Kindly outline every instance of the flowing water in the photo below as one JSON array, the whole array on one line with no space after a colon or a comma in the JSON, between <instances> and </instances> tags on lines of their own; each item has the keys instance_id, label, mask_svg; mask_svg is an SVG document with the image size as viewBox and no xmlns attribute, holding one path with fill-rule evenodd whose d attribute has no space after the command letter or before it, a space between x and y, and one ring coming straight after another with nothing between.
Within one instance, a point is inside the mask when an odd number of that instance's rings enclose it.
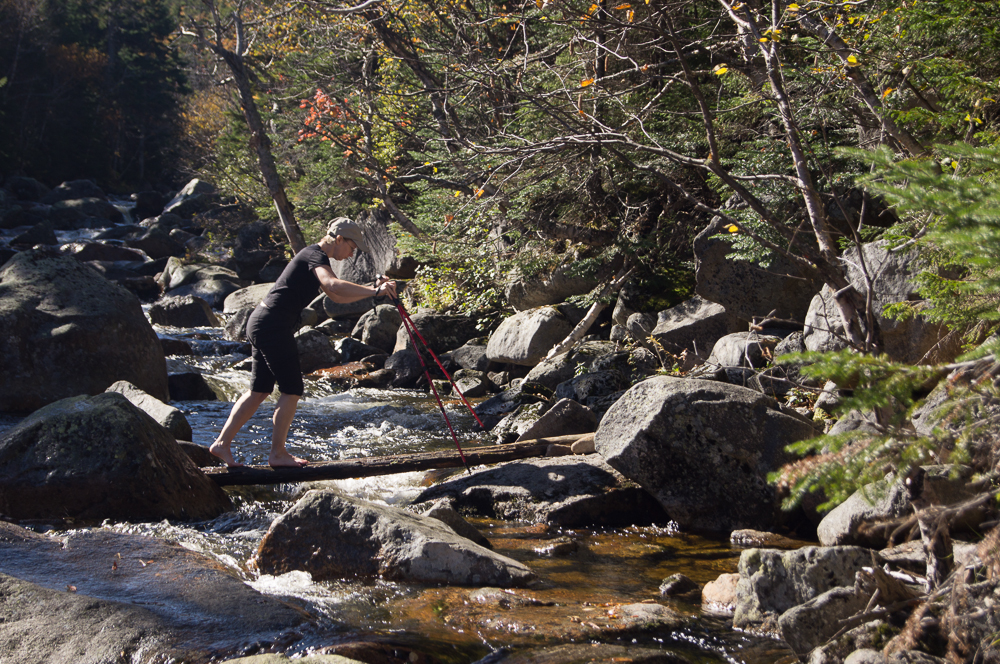
<instances>
[{"instance_id":1,"label":"flowing water","mask_svg":"<svg viewBox=\"0 0 1000 664\"><path fill-rule=\"evenodd\" d=\"M324 619L323 629L295 645L298 653L323 644L331 628L347 636L390 635L398 642L409 642L444 662L473 662L498 649L536 646L585 639L587 632L565 633L561 624L600 626L602 617L616 605L657 601L694 618L690 628L638 638L637 643L678 652L695 661L721 661L769 664L790 658L790 653L781 643L732 630L727 617L703 611L698 605L659 597L658 586L665 577L681 572L701 584L736 570L741 549L725 541L679 532L671 524L613 529L556 529L537 524L471 519L500 553L526 564L543 579L543 586L517 593L536 601L484 616L469 599L474 589L418 586L382 581L313 582L307 573L298 572L275 577L257 575L248 563L271 520L289 507L303 487L287 485L236 491L238 511L204 524L121 524L114 529L170 538L210 555L237 570L245 581L261 592L296 600ZM342 391L331 379L309 379L287 442L290 452L319 461L452 449L454 444L432 396L420 391L358 389ZM233 400L250 384L240 347L220 339L218 329L178 329L157 327L158 334L190 341L197 355L168 357L169 371L200 370L223 399ZM354 496L404 507L429 484L447 473L406 473L396 475L328 483ZM268 400L242 430L234 444L234 455L245 464L266 464L273 402ZM207 446L214 440L229 412L232 401L175 401L193 427L194 442ZM475 421L459 401L445 403L463 448L494 443L488 434L477 433ZM549 544L555 540L574 544L569 554L551 556Z\"/></svg>"},{"instance_id":2,"label":"flowing water","mask_svg":"<svg viewBox=\"0 0 1000 664\"><path fill-rule=\"evenodd\" d=\"M779 642L732 630L726 616L703 611L699 605L659 597L658 586L665 577L681 572L700 584L736 570L740 549L725 541L679 532L668 523L647 527L560 530L536 524L472 519L498 552L528 565L543 581L541 586L515 593L524 601L477 606L470 588L429 587L382 581L313 582L307 573L295 572L277 577L256 574L249 562L270 522L293 504L303 486L282 486L231 489L237 510L209 522L193 524L168 523L104 524L104 528L170 539L215 558L261 592L303 604L320 622L287 652L293 656L330 643L332 633L343 640L379 638L410 645L444 663L474 662L496 651L591 640L615 606L655 600L691 617L690 627L611 642L645 645L678 653L695 662L741 662L763 664L793 661L790 651ZM355 389L344 391L331 379L309 379L287 442L290 452L318 461L451 449L454 445L432 397L417 391ZM221 400L176 402L194 429L194 442L207 446L217 437L234 399L250 385L245 346L223 340L218 328L181 329L156 327L158 334L188 341L196 354L167 358L169 372L196 370L204 375ZM353 496L404 507L431 481L448 473L406 473L397 475L329 483ZM246 464L266 464L273 402L266 402L241 432L234 444L235 458ZM493 443L488 434L476 434L474 420L458 401L445 404L463 447ZM552 541L571 542L570 553L552 555ZM59 234L62 242L87 239L89 232ZM16 424L19 418L0 415L0 433Z\"/></svg>"}]
</instances>

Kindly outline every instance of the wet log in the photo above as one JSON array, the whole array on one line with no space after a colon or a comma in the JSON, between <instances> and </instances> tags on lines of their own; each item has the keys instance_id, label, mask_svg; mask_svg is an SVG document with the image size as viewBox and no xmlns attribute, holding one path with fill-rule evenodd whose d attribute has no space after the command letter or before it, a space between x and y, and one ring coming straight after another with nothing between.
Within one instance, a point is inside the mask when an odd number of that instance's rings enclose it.
<instances>
[{"instance_id":1,"label":"wet log","mask_svg":"<svg viewBox=\"0 0 1000 664\"><path fill-rule=\"evenodd\" d=\"M345 460L311 463L306 467L273 468L269 466L211 467L200 469L220 486L279 484L321 480L352 479L434 469L462 467L464 463L456 450L405 454L376 457L363 457ZM568 445L592 433L542 438L502 445L462 448L469 467L535 457L544 457L550 445L557 444Z\"/></svg>"}]
</instances>

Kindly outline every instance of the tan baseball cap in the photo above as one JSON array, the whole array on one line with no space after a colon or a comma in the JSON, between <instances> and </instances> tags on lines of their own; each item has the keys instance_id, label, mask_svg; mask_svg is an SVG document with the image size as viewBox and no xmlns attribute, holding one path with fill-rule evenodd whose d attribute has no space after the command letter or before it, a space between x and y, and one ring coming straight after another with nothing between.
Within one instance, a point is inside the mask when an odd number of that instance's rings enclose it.
<instances>
[{"instance_id":1,"label":"tan baseball cap","mask_svg":"<svg viewBox=\"0 0 1000 664\"><path fill-rule=\"evenodd\" d=\"M339 217L332 220L328 228L327 235L334 238L339 235L351 240L357 245L359 251L370 252L364 237L363 231L358 224L346 217Z\"/></svg>"}]
</instances>

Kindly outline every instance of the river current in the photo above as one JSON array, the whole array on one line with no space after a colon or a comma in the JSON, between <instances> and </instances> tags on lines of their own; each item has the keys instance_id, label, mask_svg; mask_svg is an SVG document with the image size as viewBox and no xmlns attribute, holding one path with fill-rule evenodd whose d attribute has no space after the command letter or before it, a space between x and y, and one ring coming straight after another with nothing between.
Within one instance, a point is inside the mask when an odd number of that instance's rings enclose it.
<instances>
[{"instance_id":1,"label":"river current","mask_svg":"<svg viewBox=\"0 0 1000 664\"><path fill-rule=\"evenodd\" d=\"M658 587L664 578L682 572L700 585L736 570L741 549L724 540L680 532L671 523L613 529L557 529L538 524L469 519L490 541L496 551L528 566L544 581L540 587L517 592L538 602L511 607L489 616L471 615L469 588L419 586L381 580L314 582L307 572L295 572L276 577L258 574L249 563L270 523L293 504L301 493L317 484L231 488L236 510L211 521L198 523L104 523L101 528L168 539L218 560L256 590L302 605L320 621L285 653L293 657L329 643L331 633L343 640L376 638L407 644L443 663L473 663L501 650L517 650L580 641L582 632L566 633L561 624L595 624L617 605L660 602L691 618L690 627L608 642L657 648L682 655L690 661L765 664L794 661L791 651L780 642L731 629L729 616L705 610L697 603L660 597ZM451 449L454 445L432 395L420 391L343 389L330 379L309 377L289 435L288 449L294 454L318 461ZM192 427L194 442L207 447L217 436L236 397L250 385L244 346L224 340L221 328L154 328L159 336L189 341L195 355L167 357L168 372L198 371L205 376L219 400L171 402L184 413ZM455 471L395 475L324 483L359 498L404 507L427 486ZM269 399L241 431L234 444L235 458L246 464L266 464L273 406ZM495 443L490 434L481 432L460 401L447 401L446 406L463 448ZM552 541L575 543L570 553L553 555ZM0 415L0 433L16 425L19 419ZM63 233L62 242L78 239Z\"/></svg>"}]
</instances>

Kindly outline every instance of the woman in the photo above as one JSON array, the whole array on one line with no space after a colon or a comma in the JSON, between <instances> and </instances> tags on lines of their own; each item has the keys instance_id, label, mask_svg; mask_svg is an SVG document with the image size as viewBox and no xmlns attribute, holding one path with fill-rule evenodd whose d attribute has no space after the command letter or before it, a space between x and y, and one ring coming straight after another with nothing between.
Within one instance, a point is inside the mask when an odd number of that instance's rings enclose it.
<instances>
[{"instance_id":1,"label":"woman","mask_svg":"<svg viewBox=\"0 0 1000 664\"><path fill-rule=\"evenodd\" d=\"M256 308L247 321L247 335L252 346L252 387L237 400L218 438L209 448L211 453L225 461L228 467L240 466L232 456L231 443L238 432L271 393L277 383L280 395L274 410L271 446L268 462L271 467L289 466L302 467L309 461L290 455L285 446L288 432L304 388L294 333L302 311L318 294L320 289L335 303L352 303L369 297L385 295L396 299L396 283L383 278L372 287L341 280L334 275L330 260L347 260L358 250L368 252L362 229L350 219L339 217L330 222L327 234L316 244L306 247L296 255L284 270L266 297Z\"/></svg>"}]
</instances>

